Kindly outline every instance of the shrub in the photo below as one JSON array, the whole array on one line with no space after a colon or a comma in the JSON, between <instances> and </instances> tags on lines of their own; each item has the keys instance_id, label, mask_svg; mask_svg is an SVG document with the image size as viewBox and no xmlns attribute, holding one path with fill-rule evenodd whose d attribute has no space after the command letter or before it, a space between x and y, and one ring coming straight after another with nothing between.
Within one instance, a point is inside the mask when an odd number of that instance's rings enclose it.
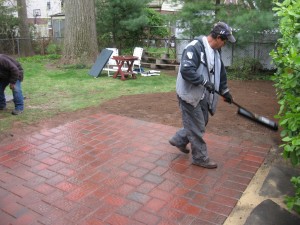
<instances>
[{"instance_id":1,"label":"shrub","mask_svg":"<svg viewBox=\"0 0 300 225\"><path fill-rule=\"evenodd\" d=\"M252 79L252 77L260 71L262 70L262 66L259 60L255 59L251 57L244 57L246 58L242 58L234 60L233 65L230 67L235 71L239 71L239 77L242 79Z\"/></svg>"},{"instance_id":2,"label":"shrub","mask_svg":"<svg viewBox=\"0 0 300 225\"><path fill-rule=\"evenodd\" d=\"M276 5L273 9L280 18L280 32L282 36L278 41L276 50L271 53L274 62L278 69L274 76L275 86L279 101L280 109L277 118L279 118L279 124L282 128L281 136L284 143L282 146L283 148L283 157L291 161L292 165L296 166L300 164L300 58L299 54L300 50L300 25L299 20L300 16L300 1L284 0L281 4L278 0L274 0ZM300 214L300 178L293 177L292 181L296 189L296 195L293 197L287 197L286 200L289 209L293 209Z\"/></svg>"},{"instance_id":3,"label":"shrub","mask_svg":"<svg viewBox=\"0 0 300 225\"><path fill-rule=\"evenodd\" d=\"M58 45L54 43L50 43L47 47L46 50L47 54L61 54L61 47Z\"/></svg>"}]
</instances>

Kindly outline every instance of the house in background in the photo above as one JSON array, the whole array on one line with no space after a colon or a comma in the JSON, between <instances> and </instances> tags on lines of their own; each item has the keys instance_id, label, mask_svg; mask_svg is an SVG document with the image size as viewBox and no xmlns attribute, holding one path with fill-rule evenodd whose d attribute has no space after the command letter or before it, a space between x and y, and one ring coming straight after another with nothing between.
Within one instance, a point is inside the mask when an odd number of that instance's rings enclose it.
<instances>
[{"instance_id":1,"label":"house in background","mask_svg":"<svg viewBox=\"0 0 300 225\"><path fill-rule=\"evenodd\" d=\"M238 4L238 0L224 0L224 4Z\"/></svg>"},{"instance_id":2,"label":"house in background","mask_svg":"<svg viewBox=\"0 0 300 225\"><path fill-rule=\"evenodd\" d=\"M63 28L64 28L61 16L55 17L55 15L59 15L63 13L64 9L64 0L26 0L27 6L27 14L29 22L29 23L34 24L35 28L35 35L41 37L54 37L58 34L64 33L63 32ZM54 23L56 29L60 30L56 30L52 28Z\"/></svg>"},{"instance_id":3,"label":"house in background","mask_svg":"<svg viewBox=\"0 0 300 225\"><path fill-rule=\"evenodd\" d=\"M59 24L59 26L54 26L63 29L63 22L61 22L61 17L55 15L61 15L64 11L64 0L26 0L27 10L27 15L28 23L33 25L35 28L35 37L48 37L54 36L58 33L60 34L64 32L60 31L53 31L53 24ZM17 0L7 0L6 5L10 5L17 6ZM55 21L56 19L60 22ZM16 15L17 17L17 12Z\"/></svg>"},{"instance_id":4,"label":"house in background","mask_svg":"<svg viewBox=\"0 0 300 225\"><path fill-rule=\"evenodd\" d=\"M178 1L170 0L155 0L148 3L149 7L161 13L162 14L167 14L174 13L182 9L183 5L183 1L179 0Z\"/></svg>"},{"instance_id":5,"label":"house in background","mask_svg":"<svg viewBox=\"0 0 300 225\"><path fill-rule=\"evenodd\" d=\"M161 9L162 4L164 0L154 0L149 3L148 4L149 8L151 8L157 11L160 11Z\"/></svg>"},{"instance_id":6,"label":"house in background","mask_svg":"<svg viewBox=\"0 0 300 225\"><path fill-rule=\"evenodd\" d=\"M51 33L48 34L53 37L56 41L59 41L59 39L63 38L64 31L65 17L64 13L56 13L58 14L51 15L51 28L48 30L51 30Z\"/></svg>"},{"instance_id":7,"label":"house in background","mask_svg":"<svg viewBox=\"0 0 300 225\"><path fill-rule=\"evenodd\" d=\"M167 0L163 1L163 2L161 6L161 9L160 10L161 14L173 14L181 10L183 6L183 1L177 1L175 2L171 0Z\"/></svg>"}]
</instances>

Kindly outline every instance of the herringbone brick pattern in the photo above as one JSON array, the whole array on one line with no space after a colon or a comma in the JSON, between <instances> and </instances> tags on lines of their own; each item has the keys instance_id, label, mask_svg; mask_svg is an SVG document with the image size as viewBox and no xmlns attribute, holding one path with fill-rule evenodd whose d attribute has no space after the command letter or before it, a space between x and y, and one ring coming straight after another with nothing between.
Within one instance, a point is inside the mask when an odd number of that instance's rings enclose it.
<instances>
[{"instance_id":1,"label":"herringbone brick pattern","mask_svg":"<svg viewBox=\"0 0 300 225\"><path fill-rule=\"evenodd\" d=\"M177 129L173 127L147 122L110 114L100 113L48 130L44 130L20 139L8 144L0 144L0 217L1 225L12 224L47 224L60 225L86 224L139 225L143 224L164 225L170 224L199 225L222 224L229 215L269 151L270 146L256 146L252 143L246 142L242 143L237 139L209 134L205 137L208 143L210 156L218 163L219 167L214 170L210 170L191 165L190 155L185 155L168 144L168 140Z\"/></svg>"}]
</instances>

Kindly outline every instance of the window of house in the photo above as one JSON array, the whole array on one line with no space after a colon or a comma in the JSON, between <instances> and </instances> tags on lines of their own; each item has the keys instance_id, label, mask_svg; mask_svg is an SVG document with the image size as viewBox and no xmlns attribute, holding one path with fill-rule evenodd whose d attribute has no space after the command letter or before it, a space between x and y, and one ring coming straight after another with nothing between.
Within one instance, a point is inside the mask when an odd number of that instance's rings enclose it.
<instances>
[{"instance_id":1,"label":"window of house","mask_svg":"<svg viewBox=\"0 0 300 225\"><path fill-rule=\"evenodd\" d=\"M51 5L50 1L47 1L47 9L50 10L51 9Z\"/></svg>"}]
</instances>

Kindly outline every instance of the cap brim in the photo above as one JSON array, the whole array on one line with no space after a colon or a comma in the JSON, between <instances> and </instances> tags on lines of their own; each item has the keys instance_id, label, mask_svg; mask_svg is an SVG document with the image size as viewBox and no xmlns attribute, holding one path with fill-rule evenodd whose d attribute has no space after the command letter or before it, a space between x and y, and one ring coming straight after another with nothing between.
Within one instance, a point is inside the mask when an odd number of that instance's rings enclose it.
<instances>
[{"instance_id":1,"label":"cap brim","mask_svg":"<svg viewBox=\"0 0 300 225\"><path fill-rule=\"evenodd\" d=\"M227 37L229 42L234 43L236 42L236 40L233 35L231 35Z\"/></svg>"}]
</instances>

